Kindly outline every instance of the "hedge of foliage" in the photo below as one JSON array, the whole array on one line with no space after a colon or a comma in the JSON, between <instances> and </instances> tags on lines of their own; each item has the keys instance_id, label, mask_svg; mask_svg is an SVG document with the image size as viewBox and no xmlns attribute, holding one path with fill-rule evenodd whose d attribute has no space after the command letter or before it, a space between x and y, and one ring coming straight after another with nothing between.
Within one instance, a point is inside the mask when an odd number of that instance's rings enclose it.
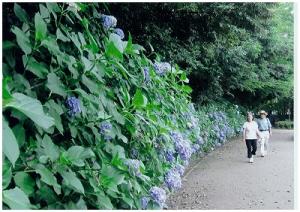
<instances>
[{"instance_id":1,"label":"hedge of foliage","mask_svg":"<svg viewBox=\"0 0 300 212\"><path fill-rule=\"evenodd\" d=\"M293 121L287 120L283 121L279 121L275 122L275 126L279 128L289 129L293 129L294 128L294 124Z\"/></svg>"},{"instance_id":2,"label":"hedge of foliage","mask_svg":"<svg viewBox=\"0 0 300 212\"><path fill-rule=\"evenodd\" d=\"M30 6L30 11L26 11L24 5L13 4L15 22L10 26L13 39L3 41L4 60L3 67L3 179L3 196L4 208L19 209L110 209L118 208L131 209L156 209L164 207L167 194L181 187L181 177L192 155L221 145L229 137L237 134L241 125L241 117L237 108L227 105L226 109L218 107L207 107L196 111L190 99L191 88L187 85L188 81L185 73L177 66L163 61L158 57L154 62L148 59L142 46L134 44L130 35L125 42L123 30L116 28L117 21L114 17L101 14L96 4L73 4L41 3Z\"/></svg>"}]
</instances>

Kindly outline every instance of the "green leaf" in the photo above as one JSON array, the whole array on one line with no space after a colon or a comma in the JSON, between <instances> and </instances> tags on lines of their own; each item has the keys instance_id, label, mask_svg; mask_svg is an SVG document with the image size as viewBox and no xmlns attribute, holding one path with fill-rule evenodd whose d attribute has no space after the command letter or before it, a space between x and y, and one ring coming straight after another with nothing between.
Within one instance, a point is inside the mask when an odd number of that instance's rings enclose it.
<instances>
[{"instance_id":1,"label":"green leaf","mask_svg":"<svg viewBox=\"0 0 300 212\"><path fill-rule=\"evenodd\" d=\"M106 50L106 54L109 56L114 57L121 60L123 59L123 55L122 54L115 46L111 41L107 46Z\"/></svg>"},{"instance_id":2,"label":"green leaf","mask_svg":"<svg viewBox=\"0 0 300 212\"><path fill-rule=\"evenodd\" d=\"M122 41L120 37L121 36L116 35L118 34L112 33L111 33L109 37L109 42L113 43L117 50L118 50L122 55L125 49L127 44Z\"/></svg>"},{"instance_id":3,"label":"green leaf","mask_svg":"<svg viewBox=\"0 0 300 212\"><path fill-rule=\"evenodd\" d=\"M29 23L28 22L29 18L28 15L24 9L16 3L14 3L14 12L15 14L21 22Z\"/></svg>"},{"instance_id":4,"label":"green leaf","mask_svg":"<svg viewBox=\"0 0 300 212\"><path fill-rule=\"evenodd\" d=\"M13 166L14 168L15 163L18 158L20 153L18 144L14 134L13 133L13 132L9 126L5 119L2 119L2 124L3 124L2 128L3 136L3 152L8 159L9 159Z\"/></svg>"},{"instance_id":5,"label":"green leaf","mask_svg":"<svg viewBox=\"0 0 300 212\"><path fill-rule=\"evenodd\" d=\"M2 189L4 189L10 184L12 176L12 172L11 167L8 161L9 160L4 159L2 166Z\"/></svg>"},{"instance_id":6,"label":"green leaf","mask_svg":"<svg viewBox=\"0 0 300 212\"><path fill-rule=\"evenodd\" d=\"M22 58L23 60L24 67L38 77L42 79L46 78L46 76L48 73L48 69L46 68L44 64L38 62L32 57L27 58L24 54ZM26 68L25 66L26 64Z\"/></svg>"},{"instance_id":7,"label":"green leaf","mask_svg":"<svg viewBox=\"0 0 300 212\"><path fill-rule=\"evenodd\" d=\"M12 101L11 101L4 107L11 107L23 113L24 114L33 121L39 126L45 129L47 129L54 125L54 120L52 117L48 116L44 113L43 108L40 102L36 99L32 98L20 93L15 93L14 92Z\"/></svg>"},{"instance_id":8,"label":"green leaf","mask_svg":"<svg viewBox=\"0 0 300 212\"><path fill-rule=\"evenodd\" d=\"M2 92L3 103L4 105L9 102L12 98L12 97L9 91L8 86L8 82L12 80L12 78L10 77L4 77L3 81Z\"/></svg>"},{"instance_id":9,"label":"green leaf","mask_svg":"<svg viewBox=\"0 0 300 212\"><path fill-rule=\"evenodd\" d=\"M17 186L21 188L27 195L30 195L34 190L35 182L32 177L28 174L24 172L17 172L15 176L14 175L14 180Z\"/></svg>"},{"instance_id":10,"label":"green leaf","mask_svg":"<svg viewBox=\"0 0 300 212\"><path fill-rule=\"evenodd\" d=\"M71 171L68 172L66 171L59 173L61 174L63 178L65 183L63 184L65 185L76 191L78 191L80 193L84 194L84 188L80 180L77 178L75 173Z\"/></svg>"},{"instance_id":11,"label":"green leaf","mask_svg":"<svg viewBox=\"0 0 300 212\"><path fill-rule=\"evenodd\" d=\"M36 13L35 16L34 20L35 24L35 38L37 41L41 41L46 37L47 31L47 26L42 17L40 14L41 13Z\"/></svg>"},{"instance_id":12,"label":"green leaf","mask_svg":"<svg viewBox=\"0 0 300 212\"><path fill-rule=\"evenodd\" d=\"M56 36L58 40L60 40L64 42L66 42L70 41L70 39L62 33L60 29L58 28L56 32Z\"/></svg>"},{"instance_id":13,"label":"green leaf","mask_svg":"<svg viewBox=\"0 0 300 212\"><path fill-rule=\"evenodd\" d=\"M109 197L107 195L106 196L104 192L100 192L98 193L97 194L97 205L98 205L100 209L112 210L114 208Z\"/></svg>"},{"instance_id":14,"label":"green leaf","mask_svg":"<svg viewBox=\"0 0 300 212\"><path fill-rule=\"evenodd\" d=\"M24 125L18 124L17 125L12 128L14 129L12 129L14 134L16 137L19 147L22 147L25 142L25 130L23 126Z\"/></svg>"},{"instance_id":15,"label":"green leaf","mask_svg":"<svg viewBox=\"0 0 300 212\"><path fill-rule=\"evenodd\" d=\"M140 89L137 89L132 102L134 106L138 108L139 107L145 107L147 104L147 98L145 97Z\"/></svg>"},{"instance_id":16,"label":"green leaf","mask_svg":"<svg viewBox=\"0 0 300 212\"><path fill-rule=\"evenodd\" d=\"M35 172L41 175L41 181L42 181L47 184L53 187L56 193L59 194L61 193L61 187L57 182L56 178L51 171L49 171L46 167L41 164L37 164L39 165L37 166Z\"/></svg>"},{"instance_id":17,"label":"green leaf","mask_svg":"<svg viewBox=\"0 0 300 212\"><path fill-rule=\"evenodd\" d=\"M118 192L118 190L117 186L123 183L124 181L124 175L113 167L109 165L103 164L102 167L100 178L101 185L104 187L113 191Z\"/></svg>"},{"instance_id":18,"label":"green leaf","mask_svg":"<svg viewBox=\"0 0 300 212\"><path fill-rule=\"evenodd\" d=\"M53 143L51 138L46 134L43 139L41 143L42 148L43 147L45 155L50 158L50 159L52 162L56 161L59 157L59 150L58 146L57 146Z\"/></svg>"},{"instance_id":19,"label":"green leaf","mask_svg":"<svg viewBox=\"0 0 300 212\"><path fill-rule=\"evenodd\" d=\"M66 90L63 84L60 79L59 79L55 73L49 73L47 77L48 77L48 80L46 85L51 91L52 92L59 95L63 96L65 98L67 94L65 90Z\"/></svg>"},{"instance_id":20,"label":"green leaf","mask_svg":"<svg viewBox=\"0 0 300 212\"><path fill-rule=\"evenodd\" d=\"M191 93L192 92L192 88L191 87L187 85L183 85L182 87L183 91L188 92L186 93Z\"/></svg>"},{"instance_id":21,"label":"green leaf","mask_svg":"<svg viewBox=\"0 0 300 212\"><path fill-rule=\"evenodd\" d=\"M32 209L35 207L33 206L32 206L29 200L27 195L20 189L17 187L13 188L15 189L5 190L3 192L3 202L9 206L11 208L9 209L18 210L22 209L23 210L28 209Z\"/></svg>"},{"instance_id":22,"label":"green leaf","mask_svg":"<svg viewBox=\"0 0 300 212\"><path fill-rule=\"evenodd\" d=\"M17 27L15 26L13 26L12 31L16 36L17 42L20 47L25 54L27 55L31 53L32 49L31 44L29 38L29 36L28 36L21 30Z\"/></svg>"},{"instance_id":23,"label":"green leaf","mask_svg":"<svg viewBox=\"0 0 300 212\"><path fill-rule=\"evenodd\" d=\"M68 160L72 162L72 164L80 167L84 166L84 161L86 158L90 158L95 156L94 152L89 148L85 148L81 146L71 146L67 151L67 152L66 156Z\"/></svg>"}]
</instances>

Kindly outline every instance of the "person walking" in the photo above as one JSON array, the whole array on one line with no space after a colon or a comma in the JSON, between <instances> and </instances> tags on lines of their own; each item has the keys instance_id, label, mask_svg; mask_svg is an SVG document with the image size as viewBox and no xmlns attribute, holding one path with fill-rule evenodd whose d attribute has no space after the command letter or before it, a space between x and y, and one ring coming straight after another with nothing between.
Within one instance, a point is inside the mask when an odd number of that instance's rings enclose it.
<instances>
[{"instance_id":1,"label":"person walking","mask_svg":"<svg viewBox=\"0 0 300 212\"><path fill-rule=\"evenodd\" d=\"M247 121L244 123L243 128L243 140L246 144L247 148L247 155L249 159L249 163L253 163L254 161L253 155L256 155L257 145L257 140L259 136L260 138L260 132L259 132L257 123L254 120L253 113L249 112L247 114Z\"/></svg>"},{"instance_id":2,"label":"person walking","mask_svg":"<svg viewBox=\"0 0 300 212\"><path fill-rule=\"evenodd\" d=\"M266 116L268 115L266 111L262 110L258 113L260 114L260 118L256 120L258 125L258 128L261 134L260 145L261 156L264 157L266 154L267 156L267 152L269 149L269 139L272 133L271 130L272 126L269 119Z\"/></svg>"}]
</instances>

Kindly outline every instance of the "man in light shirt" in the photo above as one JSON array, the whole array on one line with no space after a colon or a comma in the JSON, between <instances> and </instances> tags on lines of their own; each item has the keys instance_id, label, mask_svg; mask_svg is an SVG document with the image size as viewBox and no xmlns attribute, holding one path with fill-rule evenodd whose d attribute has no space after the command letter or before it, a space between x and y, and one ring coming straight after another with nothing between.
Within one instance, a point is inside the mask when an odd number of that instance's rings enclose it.
<instances>
[{"instance_id":1,"label":"man in light shirt","mask_svg":"<svg viewBox=\"0 0 300 212\"><path fill-rule=\"evenodd\" d=\"M258 124L258 128L260 132L261 136L260 143L261 156L264 157L269 149L269 139L272 133L271 130L272 126L269 119L265 116L267 116L267 112L263 110L262 110L258 113L260 114L260 118L256 120L257 124Z\"/></svg>"}]
</instances>

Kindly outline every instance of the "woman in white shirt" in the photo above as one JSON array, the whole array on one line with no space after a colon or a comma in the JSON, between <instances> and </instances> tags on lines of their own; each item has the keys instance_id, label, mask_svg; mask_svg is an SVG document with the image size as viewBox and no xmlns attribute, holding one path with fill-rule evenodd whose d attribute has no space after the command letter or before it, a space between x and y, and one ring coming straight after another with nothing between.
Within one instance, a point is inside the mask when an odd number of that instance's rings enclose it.
<instances>
[{"instance_id":1,"label":"woman in white shirt","mask_svg":"<svg viewBox=\"0 0 300 212\"><path fill-rule=\"evenodd\" d=\"M257 123L254 121L253 120L253 114L250 112L248 112L247 115L247 122L244 123L243 128L243 141L246 143L248 156L250 164L251 163L253 163L253 155L256 155L257 145L257 140L259 136L260 138L260 132L259 132Z\"/></svg>"}]
</instances>

